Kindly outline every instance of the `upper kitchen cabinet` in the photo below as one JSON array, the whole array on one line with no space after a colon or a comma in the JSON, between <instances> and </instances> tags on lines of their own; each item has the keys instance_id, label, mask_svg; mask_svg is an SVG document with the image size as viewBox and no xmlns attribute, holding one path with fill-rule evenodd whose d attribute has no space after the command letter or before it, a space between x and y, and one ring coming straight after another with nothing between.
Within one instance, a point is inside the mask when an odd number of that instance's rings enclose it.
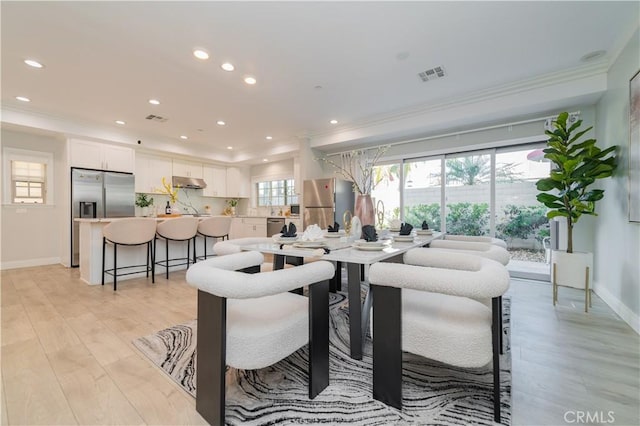
<instances>
[{"instance_id":1,"label":"upper kitchen cabinet","mask_svg":"<svg viewBox=\"0 0 640 426\"><path fill-rule=\"evenodd\" d=\"M165 178L170 184L172 177L172 162L169 158L139 153L136 155L135 184L135 191L146 193L161 193L160 190L162 187L162 178Z\"/></svg>"},{"instance_id":2,"label":"upper kitchen cabinet","mask_svg":"<svg viewBox=\"0 0 640 426\"><path fill-rule=\"evenodd\" d=\"M70 166L77 167L124 172L129 172L131 173L135 171L135 151L131 148L79 140L69 140L69 150Z\"/></svg>"},{"instance_id":3,"label":"upper kitchen cabinet","mask_svg":"<svg viewBox=\"0 0 640 426\"><path fill-rule=\"evenodd\" d=\"M203 179L203 164L199 163L192 162L180 160L173 160L173 176L190 177Z\"/></svg>"},{"instance_id":4,"label":"upper kitchen cabinet","mask_svg":"<svg viewBox=\"0 0 640 426\"><path fill-rule=\"evenodd\" d=\"M226 186L227 192L226 197L243 198L250 198L250 172L248 167L228 167L226 170Z\"/></svg>"},{"instance_id":5,"label":"upper kitchen cabinet","mask_svg":"<svg viewBox=\"0 0 640 426\"><path fill-rule=\"evenodd\" d=\"M227 175L226 168L207 165L203 165L203 178L207 185L202 194L203 196L216 197L227 197L227 192L226 186L227 184Z\"/></svg>"}]
</instances>

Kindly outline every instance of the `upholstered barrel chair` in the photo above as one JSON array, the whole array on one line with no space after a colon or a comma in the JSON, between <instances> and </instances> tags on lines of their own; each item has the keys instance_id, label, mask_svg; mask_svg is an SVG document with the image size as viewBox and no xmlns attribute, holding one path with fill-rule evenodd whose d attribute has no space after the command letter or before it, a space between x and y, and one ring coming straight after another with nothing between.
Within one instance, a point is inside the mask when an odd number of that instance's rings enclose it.
<instances>
[{"instance_id":1,"label":"upholstered barrel chair","mask_svg":"<svg viewBox=\"0 0 640 426\"><path fill-rule=\"evenodd\" d=\"M458 241L471 242L483 242L493 244L506 249L507 245L505 241L501 239L484 236L477 236L455 235L451 235L447 234L444 236L444 240Z\"/></svg>"},{"instance_id":2,"label":"upholstered barrel chair","mask_svg":"<svg viewBox=\"0 0 640 426\"><path fill-rule=\"evenodd\" d=\"M402 409L402 350L450 365L470 368L483 367L493 360L493 385L494 419L500 422L500 395L499 338L501 331L498 299L509 287L509 274L504 266L492 260L465 254L454 254L436 249L413 249L405 254L415 265L378 262L370 267L369 276L373 298L372 330L373 336L373 394L374 398L398 409ZM482 303L483 298L492 300L491 308Z\"/></svg>"},{"instance_id":3,"label":"upholstered barrel chair","mask_svg":"<svg viewBox=\"0 0 640 426\"><path fill-rule=\"evenodd\" d=\"M468 254L482 257L496 261L506 266L510 260L510 256L507 250L500 245L487 242L455 240L448 240L433 240L430 245L431 248L456 253ZM412 264L416 264L413 260L421 251L415 251L405 256L405 263ZM500 312L500 318L502 318L502 297L498 297L498 301ZM501 333L500 338L500 342L501 354L503 350L503 337ZM490 300L483 300L482 302L490 306ZM481 238L490 239L489 237L468 237L471 238ZM453 236L457 238L462 236ZM493 240L502 241L495 239Z\"/></svg>"},{"instance_id":4,"label":"upholstered barrel chair","mask_svg":"<svg viewBox=\"0 0 640 426\"><path fill-rule=\"evenodd\" d=\"M309 398L315 398L329 383L329 317L328 280L335 274L331 262L322 261L289 269L259 273L259 268L264 259L260 252L248 251L213 258L197 263L189 269L186 276L187 282L198 289L197 368L197 386L196 409L210 424L221 425L225 424L225 376L226 366L242 369L257 369L266 367L280 361L308 343L309 347ZM309 285L309 297L294 294L289 291Z\"/></svg>"},{"instance_id":5,"label":"upholstered barrel chair","mask_svg":"<svg viewBox=\"0 0 640 426\"><path fill-rule=\"evenodd\" d=\"M433 240L430 244L430 248L435 248L454 251L467 254L472 254L494 260L504 265L508 264L510 260L510 256L506 248L487 242L452 240L444 239L446 240Z\"/></svg>"},{"instance_id":6,"label":"upholstered barrel chair","mask_svg":"<svg viewBox=\"0 0 640 426\"><path fill-rule=\"evenodd\" d=\"M245 238L240 238L217 242L213 247L213 251L216 256L223 256L243 252L242 246L260 244L273 244L274 242L272 238L262 237L247 237ZM261 265L261 272L267 272L276 269L275 260L272 262L266 262ZM283 267L288 266L284 264Z\"/></svg>"}]
</instances>

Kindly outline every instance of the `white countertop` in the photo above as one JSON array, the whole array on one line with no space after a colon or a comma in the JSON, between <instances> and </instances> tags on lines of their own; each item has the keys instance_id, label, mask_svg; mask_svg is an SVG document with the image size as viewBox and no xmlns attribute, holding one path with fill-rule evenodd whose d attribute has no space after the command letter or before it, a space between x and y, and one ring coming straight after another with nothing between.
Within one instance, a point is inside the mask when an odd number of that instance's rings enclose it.
<instances>
[{"instance_id":1,"label":"white countertop","mask_svg":"<svg viewBox=\"0 0 640 426\"><path fill-rule=\"evenodd\" d=\"M108 223L116 220L125 219L123 216L119 218L75 218L74 221L82 223ZM288 217L284 216L258 216L240 215L230 217L237 218L254 218L259 219L278 218L295 220L299 220L301 218L298 216L292 216ZM192 215L186 215L171 217L155 217L156 221L161 221L173 219L179 217L192 217ZM211 216L198 216L199 219L203 219L214 216L220 216L218 215L213 215Z\"/></svg>"}]
</instances>

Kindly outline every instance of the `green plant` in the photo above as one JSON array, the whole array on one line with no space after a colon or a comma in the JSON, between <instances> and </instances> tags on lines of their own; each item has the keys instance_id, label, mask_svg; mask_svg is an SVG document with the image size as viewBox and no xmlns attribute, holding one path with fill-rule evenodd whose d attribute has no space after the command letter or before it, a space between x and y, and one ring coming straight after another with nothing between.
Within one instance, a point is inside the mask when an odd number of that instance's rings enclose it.
<instances>
[{"instance_id":1,"label":"green plant","mask_svg":"<svg viewBox=\"0 0 640 426\"><path fill-rule=\"evenodd\" d=\"M489 208L488 203L474 203L462 202L447 205L449 211L446 218L447 228L447 234L478 236L488 234Z\"/></svg>"},{"instance_id":2,"label":"green plant","mask_svg":"<svg viewBox=\"0 0 640 426\"><path fill-rule=\"evenodd\" d=\"M239 199L235 198L231 199L226 200L227 205L231 207L236 207L238 205Z\"/></svg>"},{"instance_id":3,"label":"green plant","mask_svg":"<svg viewBox=\"0 0 640 426\"><path fill-rule=\"evenodd\" d=\"M503 219L496 225L497 237L502 239L513 240L514 238L527 239L534 233L545 226L548 226L548 220L546 217L546 208L542 205L527 206L523 205L506 205L503 210L505 215Z\"/></svg>"},{"instance_id":4,"label":"green plant","mask_svg":"<svg viewBox=\"0 0 640 426\"><path fill-rule=\"evenodd\" d=\"M136 197L135 205L142 208L151 206L154 202L154 200L152 197L148 197L147 194L143 193L138 193Z\"/></svg>"},{"instance_id":5,"label":"green plant","mask_svg":"<svg viewBox=\"0 0 640 426\"><path fill-rule=\"evenodd\" d=\"M537 194L537 200L550 209L547 214L548 219L560 216L565 217L567 221L567 253L573 253L573 228L583 214L597 216L595 209L596 202L604 197L604 190L600 189L587 190L596 180L612 176L617 166L615 154L611 154L618 148L614 145L603 150L595 146L597 139L578 140L593 127L573 133L583 124L581 119L567 128L568 112L561 112L554 123L555 130L545 132L549 137L544 157L550 160L554 167L551 171L549 177L538 180L535 187L543 193Z\"/></svg>"},{"instance_id":6,"label":"green plant","mask_svg":"<svg viewBox=\"0 0 640 426\"><path fill-rule=\"evenodd\" d=\"M430 228L436 231L440 231L441 220L440 207L440 203L432 203L430 204L421 204L405 207L405 212L404 219L405 223L409 223L415 226L420 226L424 220L426 220Z\"/></svg>"}]
</instances>

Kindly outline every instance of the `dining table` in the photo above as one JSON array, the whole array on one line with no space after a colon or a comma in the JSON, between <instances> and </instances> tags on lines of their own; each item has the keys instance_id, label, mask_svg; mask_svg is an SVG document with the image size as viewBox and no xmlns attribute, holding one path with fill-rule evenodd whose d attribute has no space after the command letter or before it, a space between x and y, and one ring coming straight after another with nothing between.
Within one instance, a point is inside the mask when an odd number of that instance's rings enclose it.
<instances>
[{"instance_id":1,"label":"dining table","mask_svg":"<svg viewBox=\"0 0 640 426\"><path fill-rule=\"evenodd\" d=\"M312 241L303 241L293 238L287 239L274 236L273 242L247 245L242 246L242 250L253 250L274 256L273 269L282 269L289 259L296 260L295 264L302 264L304 258L312 258L334 262L336 266L336 274L334 278L338 283L340 289L341 271L342 266L346 266L347 276L347 292L349 321L350 351L351 358L361 360L369 319L369 314L372 303L372 295L367 284L368 268L373 264L379 262L391 262L402 263L404 253L413 248L428 246L433 240L442 238L443 234L439 232L415 234L415 230L412 236L400 236L396 233L387 233L388 238L380 240L380 244L363 244L363 240L354 240L345 235L341 236L327 234L322 238ZM363 289L365 293L363 301L362 295Z\"/></svg>"}]
</instances>

